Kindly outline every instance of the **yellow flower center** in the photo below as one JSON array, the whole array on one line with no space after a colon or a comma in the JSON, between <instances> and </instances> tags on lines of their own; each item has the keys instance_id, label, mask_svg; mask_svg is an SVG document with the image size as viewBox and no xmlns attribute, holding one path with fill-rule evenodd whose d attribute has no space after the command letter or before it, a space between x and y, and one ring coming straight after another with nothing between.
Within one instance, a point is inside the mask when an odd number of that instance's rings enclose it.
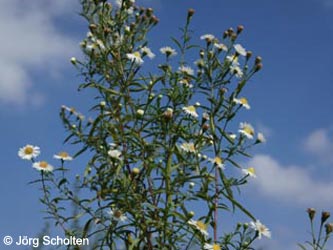
<instances>
[{"instance_id":1,"label":"yellow flower center","mask_svg":"<svg viewBox=\"0 0 333 250\"><path fill-rule=\"evenodd\" d=\"M200 221L198 221L197 220L196 225L199 230L203 230L206 231L207 229L207 225L204 223Z\"/></svg>"},{"instance_id":2,"label":"yellow flower center","mask_svg":"<svg viewBox=\"0 0 333 250\"><path fill-rule=\"evenodd\" d=\"M254 135L254 132L252 128L248 126L247 126L243 128L244 132L248 133L246 134Z\"/></svg>"},{"instance_id":3,"label":"yellow flower center","mask_svg":"<svg viewBox=\"0 0 333 250\"><path fill-rule=\"evenodd\" d=\"M221 250L220 246L216 244L213 244L212 249L215 250Z\"/></svg>"},{"instance_id":4,"label":"yellow flower center","mask_svg":"<svg viewBox=\"0 0 333 250\"><path fill-rule=\"evenodd\" d=\"M240 102L243 106L244 105L248 104L248 100L245 98L240 98Z\"/></svg>"},{"instance_id":5,"label":"yellow flower center","mask_svg":"<svg viewBox=\"0 0 333 250\"><path fill-rule=\"evenodd\" d=\"M249 167L251 168L248 168L248 172L251 174L255 175L255 169L253 167Z\"/></svg>"},{"instance_id":6,"label":"yellow flower center","mask_svg":"<svg viewBox=\"0 0 333 250\"><path fill-rule=\"evenodd\" d=\"M67 152L62 152L58 153L58 156L62 157L60 158L65 158L69 156Z\"/></svg>"},{"instance_id":7,"label":"yellow flower center","mask_svg":"<svg viewBox=\"0 0 333 250\"><path fill-rule=\"evenodd\" d=\"M216 165L221 165L223 162L223 160L219 157L215 157L214 162Z\"/></svg>"},{"instance_id":8,"label":"yellow flower center","mask_svg":"<svg viewBox=\"0 0 333 250\"><path fill-rule=\"evenodd\" d=\"M48 164L46 161L42 161L39 163L39 167L44 168L44 169L47 168Z\"/></svg>"},{"instance_id":9,"label":"yellow flower center","mask_svg":"<svg viewBox=\"0 0 333 250\"><path fill-rule=\"evenodd\" d=\"M26 155L29 155L33 153L33 148L29 146L27 147L25 147L24 152Z\"/></svg>"},{"instance_id":10,"label":"yellow flower center","mask_svg":"<svg viewBox=\"0 0 333 250\"><path fill-rule=\"evenodd\" d=\"M186 108L188 109L187 110L192 113L196 112L196 110L194 106L190 106Z\"/></svg>"},{"instance_id":11,"label":"yellow flower center","mask_svg":"<svg viewBox=\"0 0 333 250\"><path fill-rule=\"evenodd\" d=\"M133 55L138 58L141 58L141 56L139 52L134 52Z\"/></svg>"}]
</instances>

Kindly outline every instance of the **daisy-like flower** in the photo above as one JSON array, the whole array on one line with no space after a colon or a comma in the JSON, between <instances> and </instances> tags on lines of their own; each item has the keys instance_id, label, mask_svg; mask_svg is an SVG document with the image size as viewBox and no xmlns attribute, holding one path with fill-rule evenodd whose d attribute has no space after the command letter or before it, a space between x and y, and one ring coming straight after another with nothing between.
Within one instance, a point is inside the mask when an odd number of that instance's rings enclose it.
<instances>
[{"instance_id":1,"label":"daisy-like flower","mask_svg":"<svg viewBox=\"0 0 333 250\"><path fill-rule=\"evenodd\" d=\"M243 107L249 110L250 108L250 106L247 99L244 97L243 97L239 99L235 98L233 100L234 103L242 105Z\"/></svg>"},{"instance_id":2,"label":"daisy-like flower","mask_svg":"<svg viewBox=\"0 0 333 250\"><path fill-rule=\"evenodd\" d=\"M255 169L252 167L246 169L242 169L242 171L244 174L254 178L256 178L256 176Z\"/></svg>"},{"instance_id":3,"label":"daisy-like flower","mask_svg":"<svg viewBox=\"0 0 333 250\"><path fill-rule=\"evenodd\" d=\"M192 219L188 221L188 224L195 227L198 230L205 236L208 236L207 228L207 224L206 224L201 221L197 221Z\"/></svg>"},{"instance_id":4,"label":"daisy-like flower","mask_svg":"<svg viewBox=\"0 0 333 250\"><path fill-rule=\"evenodd\" d=\"M237 65L232 64L230 67L230 70L233 75L234 73L236 77L239 78L243 77L244 74L243 73L242 69Z\"/></svg>"},{"instance_id":5,"label":"daisy-like flower","mask_svg":"<svg viewBox=\"0 0 333 250\"><path fill-rule=\"evenodd\" d=\"M182 73L189 75L194 75L194 72L192 68L187 66L181 65L183 66L181 66L177 69Z\"/></svg>"},{"instance_id":6,"label":"daisy-like flower","mask_svg":"<svg viewBox=\"0 0 333 250\"><path fill-rule=\"evenodd\" d=\"M139 52L135 52L133 53L127 53L126 55L127 57L131 62L136 64L139 65L143 64L144 61L143 60L141 57L140 53Z\"/></svg>"},{"instance_id":7,"label":"daisy-like flower","mask_svg":"<svg viewBox=\"0 0 333 250\"><path fill-rule=\"evenodd\" d=\"M205 34L201 36L200 37L201 40L206 40L208 42L212 42L215 38L215 36L211 34Z\"/></svg>"},{"instance_id":8,"label":"daisy-like flower","mask_svg":"<svg viewBox=\"0 0 333 250\"><path fill-rule=\"evenodd\" d=\"M210 158L209 161L216 165L218 167L222 169L223 171L225 168L225 164L224 166L223 161L220 157L216 156L215 158Z\"/></svg>"},{"instance_id":9,"label":"daisy-like flower","mask_svg":"<svg viewBox=\"0 0 333 250\"><path fill-rule=\"evenodd\" d=\"M238 61L238 56L236 55L230 55L232 56L227 56L226 59L227 61L232 63L232 66L238 66L240 65Z\"/></svg>"},{"instance_id":10,"label":"daisy-like flower","mask_svg":"<svg viewBox=\"0 0 333 250\"><path fill-rule=\"evenodd\" d=\"M247 53L244 47L240 44L236 44L235 43L234 48L239 55L246 56Z\"/></svg>"},{"instance_id":11,"label":"daisy-like flower","mask_svg":"<svg viewBox=\"0 0 333 250\"><path fill-rule=\"evenodd\" d=\"M127 216L126 216L119 210L115 209L111 209L111 211L109 211L109 213L112 219L116 221L120 221L123 222L127 220Z\"/></svg>"},{"instance_id":12,"label":"daisy-like flower","mask_svg":"<svg viewBox=\"0 0 333 250\"><path fill-rule=\"evenodd\" d=\"M160 52L163 54L164 54L168 57L177 55L177 54L176 50L168 46L160 48Z\"/></svg>"},{"instance_id":13,"label":"daisy-like flower","mask_svg":"<svg viewBox=\"0 0 333 250\"><path fill-rule=\"evenodd\" d=\"M216 48L220 51L223 51L221 50L226 51L228 50L228 49L226 45L222 43L215 43L214 46Z\"/></svg>"},{"instance_id":14,"label":"daisy-like flower","mask_svg":"<svg viewBox=\"0 0 333 250\"><path fill-rule=\"evenodd\" d=\"M30 160L39 156L40 154L40 148L37 146L35 146L28 144L27 145L19 149L18 154L18 156L22 159L26 160Z\"/></svg>"},{"instance_id":15,"label":"daisy-like flower","mask_svg":"<svg viewBox=\"0 0 333 250\"><path fill-rule=\"evenodd\" d=\"M216 244L212 244L206 243L204 245L204 249L207 250L221 250L221 249L220 245Z\"/></svg>"},{"instance_id":16,"label":"daisy-like flower","mask_svg":"<svg viewBox=\"0 0 333 250\"><path fill-rule=\"evenodd\" d=\"M143 56L147 55L150 59L152 59L156 56L155 55L151 50L151 49L145 46L146 47L142 47L141 50L140 50Z\"/></svg>"},{"instance_id":17,"label":"daisy-like flower","mask_svg":"<svg viewBox=\"0 0 333 250\"><path fill-rule=\"evenodd\" d=\"M121 151L120 151L116 149L112 149L108 151L108 155L112 158L114 159L121 160L121 153L122 155Z\"/></svg>"},{"instance_id":18,"label":"daisy-like flower","mask_svg":"<svg viewBox=\"0 0 333 250\"><path fill-rule=\"evenodd\" d=\"M265 143L266 141L266 139L263 133L259 132L257 136L257 139L258 143Z\"/></svg>"},{"instance_id":19,"label":"daisy-like flower","mask_svg":"<svg viewBox=\"0 0 333 250\"><path fill-rule=\"evenodd\" d=\"M182 107L184 108L182 108L184 112L196 118L198 117L198 114L197 114L195 106L191 105L193 106Z\"/></svg>"},{"instance_id":20,"label":"daisy-like flower","mask_svg":"<svg viewBox=\"0 0 333 250\"><path fill-rule=\"evenodd\" d=\"M182 143L180 146L181 149L186 152L191 153L195 153L196 151L194 144L195 143L189 142L191 143Z\"/></svg>"},{"instance_id":21,"label":"daisy-like flower","mask_svg":"<svg viewBox=\"0 0 333 250\"><path fill-rule=\"evenodd\" d=\"M37 162L33 163L32 167L40 171L49 172L53 171L53 166L52 166L45 161L39 161L41 162Z\"/></svg>"},{"instance_id":22,"label":"daisy-like flower","mask_svg":"<svg viewBox=\"0 0 333 250\"><path fill-rule=\"evenodd\" d=\"M240 127L239 132L240 133L244 135L249 139L253 139L254 133L255 133L254 130L253 126L251 124L244 122L245 123L240 123Z\"/></svg>"},{"instance_id":23,"label":"daisy-like flower","mask_svg":"<svg viewBox=\"0 0 333 250\"><path fill-rule=\"evenodd\" d=\"M271 238L271 233L268 228L264 225L258 220L254 221L256 222L250 222L250 227L258 233L258 239L261 239L263 235L264 236L268 238Z\"/></svg>"},{"instance_id":24,"label":"daisy-like flower","mask_svg":"<svg viewBox=\"0 0 333 250\"><path fill-rule=\"evenodd\" d=\"M64 161L70 161L74 159L66 152L59 152L59 153L54 155L54 158L57 159Z\"/></svg>"}]
</instances>

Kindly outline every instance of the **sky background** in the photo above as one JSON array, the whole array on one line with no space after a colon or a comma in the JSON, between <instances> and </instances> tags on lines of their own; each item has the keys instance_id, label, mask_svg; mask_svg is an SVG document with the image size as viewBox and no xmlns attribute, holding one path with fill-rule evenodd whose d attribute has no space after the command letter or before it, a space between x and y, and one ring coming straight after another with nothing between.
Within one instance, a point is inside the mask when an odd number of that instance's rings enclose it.
<instances>
[{"instance_id":1,"label":"sky background","mask_svg":"<svg viewBox=\"0 0 333 250\"><path fill-rule=\"evenodd\" d=\"M177 28L183 24L189 7L196 10L192 25L194 36L210 33L220 37L225 29L241 24L246 27L239 41L245 48L263 57L264 68L248 84L243 94L247 97L252 109L241 114L242 120L250 122L259 130L264 132L268 140L266 144L258 146L252 152L253 158L244 164L255 167L258 175L242 193L242 199L256 216L272 230L272 239L260 241L257 245L269 250L287 250L298 249L296 243L309 239L309 231L306 208L315 207L319 213L323 210L333 211L333 97L333 47L333 0L235 0L231 1L221 0L196 1L192 0L141 0L142 5L154 7L160 22L151 34L151 47L158 55L158 48L171 44L169 37L179 35ZM73 153L75 149L62 144L66 134L58 115L61 105L80 107L84 111L88 108L92 93L76 91L80 79L68 59L72 56L80 57L79 42L85 37L87 26L84 20L77 14L80 10L77 1L59 0L0 0L0 114L1 152L0 163L2 170L0 177L0 237L7 235L35 235L43 228L42 206L39 202L40 192L36 186L28 185L29 181L38 178L38 173L31 168L29 163L20 160L17 155L18 148L30 143L41 147L42 156L50 160L53 154L65 149ZM83 163L72 163L71 168ZM333 249L332 242L327 249Z\"/></svg>"}]
</instances>

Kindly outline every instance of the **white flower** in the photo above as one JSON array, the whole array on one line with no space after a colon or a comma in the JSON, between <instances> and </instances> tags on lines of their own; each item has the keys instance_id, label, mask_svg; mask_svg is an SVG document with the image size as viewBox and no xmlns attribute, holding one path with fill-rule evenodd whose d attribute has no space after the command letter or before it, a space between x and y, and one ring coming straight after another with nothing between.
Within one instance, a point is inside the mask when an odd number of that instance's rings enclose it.
<instances>
[{"instance_id":1,"label":"white flower","mask_svg":"<svg viewBox=\"0 0 333 250\"><path fill-rule=\"evenodd\" d=\"M253 230L257 231L258 235L258 239L261 239L262 236L264 236L268 238L271 238L271 233L268 228L264 225L258 220L255 221L257 222L250 222L250 226Z\"/></svg>"},{"instance_id":2,"label":"white flower","mask_svg":"<svg viewBox=\"0 0 333 250\"><path fill-rule=\"evenodd\" d=\"M206 243L204 245L204 249L207 250L221 250L221 249L220 245L216 244L212 244Z\"/></svg>"},{"instance_id":3,"label":"white flower","mask_svg":"<svg viewBox=\"0 0 333 250\"><path fill-rule=\"evenodd\" d=\"M28 144L27 145L19 149L18 154L18 156L22 159L26 160L30 160L39 156L40 154L40 148L37 146L35 146Z\"/></svg>"},{"instance_id":4,"label":"white flower","mask_svg":"<svg viewBox=\"0 0 333 250\"><path fill-rule=\"evenodd\" d=\"M256 176L255 169L252 167L246 169L242 169L242 171L244 174L254 178L256 178Z\"/></svg>"},{"instance_id":5,"label":"white flower","mask_svg":"<svg viewBox=\"0 0 333 250\"><path fill-rule=\"evenodd\" d=\"M243 72L241 68L237 65L232 64L230 67L230 70L232 74L235 74L237 78L239 78L243 77Z\"/></svg>"},{"instance_id":6,"label":"white flower","mask_svg":"<svg viewBox=\"0 0 333 250\"><path fill-rule=\"evenodd\" d=\"M223 170L225 169L225 165L223 164L223 160L219 157L218 156L214 158L210 158L209 161L216 165L218 167L222 169Z\"/></svg>"},{"instance_id":7,"label":"white flower","mask_svg":"<svg viewBox=\"0 0 333 250\"><path fill-rule=\"evenodd\" d=\"M247 52L246 52L245 48L241 47L243 46L239 44L235 44L234 47L234 48L239 55L246 56Z\"/></svg>"},{"instance_id":8,"label":"white flower","mask_svg":"<svg viewBox=\"0 0 333 250\"><path fill-rule=\"evenodd\" d=\"M135 52L133 53L127 53L126 55L129 60L133 63L138 64L136 65L140 65L145 61L143 61L139 52Z\"/></svg>"},{"instance_id":9,"label":"white flower","mask_svg":"<svg viewBox=\"0 0 333 250\"><path fill-rule=\"evenodd\" d=\"M127 220L127 217L119 210L113 209L112 208L110 212L109 210L109 213L112 219L116 221L120 221L123 222Z\"/></svg>"},{"instance_id":10,"label":"white flower","mask_svg":"<svg viewBox=\"0 0 333 250\"><path fill-rule=\"evenodd\" d=\"M147 55L150 59L152 59L156 56L155 55L151 50L151 49L145 46L146 47L142 47L141 50L140 50L143 55Z\"/></svg>"},{"instance_id":11,"label":"white flower","mask_svg":"<svg viewBox=\"0 0 333 250\"><path fill-rule=\"evenodd\" d=\"M232 66L238 66L240 65L238 61L238 57L237 55L233 55L231 56L227 56L226 59L228 62L231 62Z\"/></svg>"},{"instance_id":12,"label":"white flower","mask_svg":"<svg viewBox=\"0 0 333 250\"><path fill-rule=\"evenodd\" d=\"M224 50L222 51L227 51L228 50L227 46L222 43L216 43L215 42L214 47L221 51Z\"/></svg>"},{"instance_id":13,"label":"white flower","mask_svg":"<svg viewBox=\"0 0 333 250\"><path fill-rule=\"evenodd\" d=\"M215 38L215 36L211 34L205 34L201 36L200 37L201 40L207 40L205 41L210 42L214 40Z\"/></svg>"},{"instance_id":14,"label":"white flower","mask_svg":"<svg viewBox=\"0 0 333 250\"><path fill-rule=\"evenodd\" d=\"M182 108L184 112L196 118L198 117L198 114L197 114L195 106L186 106L188 107L184 107Z\"/></svg>"},{"instance_id":15,"label":"white flower","mask_svg":"<svg viewBox=\"0 0 333 250\"><path fill-rule=\"evenodd\" d=\"M201 221L196 221L192 219L188 221L188 224L195 227L198 230L205 236L208 236L207 228L207 224L206 224Z\"/></svg>"},{"instance_id":16,"label":"white flower","mask_svg":"<svg viewBox=\"0 0 333 250\"><path fill-rule=\"evenodd\" d=\"M168 46L160 48L160 51L163 55L164 53L167 57L171 56L173 56L177 55L177 54L176 50Z\"/></svg>"},{"instance_id":17,"label":"white flower","mask_svg":"<svg viewBox=\"0 0 333 250\"><path fill-rule=\"evenodd\" d=\"M254 129L251 124L244 122L245 123L240 123L240 127L239 132L244 135L249 139L253 139L254 133Z\"/></svg>"},{"instance_id":18,"label":"white flower","mask_svg":"<svg viewBox=\"0 0 333 250\"><path fill-rule=\"evenodd\" d=\"M194 71L193 70L191 67L185 66L181 65L183 66L181 66L177 69L182 73L189 75L194 75Z\"/></svg>"},{"instance_id":19,"label":"white flower","mask_svg":"<svg viewBox=\"0 0 333 250\"><path fill-rule=\"evenodd\" d=\"M41 162L37 162L33 163L32 167L40 171L50 172L53 171L53 166L52 166L45 161L39 161Z\"/></svg>"},{"instance_id":20,"label":"white flower","mask_svg":"<svg viewBox=\"0 0 333 250\"><path fill-rule=\"evenodd\" d=\"M121 160L121 153L122 155L121 151L120 151L116 149L112 149L108 151L108 155L112 158L119 160Z\"/></svg>"},{"instance_id":21,"label":"white flower","mask_svg":"<svg viewBox=\"0 0 333 250\"><path fill-rule=\"evenodd\" d=\"M196 151L194 144L191 142L189 143L182 143L180 146L180 148L186 152L193 153L197 152Z\"/></svg>"},{"instance_id":22,"label":"white flower","mask_svg":"<svg viewBox=\"0 0 333 250\"><path fill-rule=\"evenodd\" d=\"M257 136L257 141L260 143L265 143L266 142L266 138L265 138L264 134L259 132Z\"/></svg>"},{"instance_id":23,"label":"white flower","mask_svg":"<svg viewBox=\"0 0 333 250\"><path fill-rule=\"evenodd\" d=\"M250 108L250 106L247 99L243 97L239 99L235 98L233 100L234 103L242 105L243 107L249 110Z\"/></svg>"},{"instance_id":24,"label":"white flower","mask_svg":"<svg viewBox=\"0 0 333 250\"><path fill-rule=\"evenodd\" d=\"M63 161L70 161L74 159L66 152L59 152L59 153L54 155L55 160L56 159L59 159Z\"/></svg>"}]
</instances>

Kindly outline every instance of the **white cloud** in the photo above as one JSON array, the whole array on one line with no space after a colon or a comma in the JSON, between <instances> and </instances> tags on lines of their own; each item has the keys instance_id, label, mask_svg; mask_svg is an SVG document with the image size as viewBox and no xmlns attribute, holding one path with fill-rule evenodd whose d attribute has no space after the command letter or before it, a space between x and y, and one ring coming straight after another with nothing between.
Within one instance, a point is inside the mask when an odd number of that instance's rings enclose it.
<instances>
[{"instance_id":1,"label":"white cloud","mask_svg":"<svg viewBox=\"0 0 333 250\"><path fill-rule=\"evenodd\" d=\"M305 148L307 152L311 153L317 157L318 157L321 162L326 163L333 163L333 136L330 136L330 134L328 130L324 129L318 129L310 134L306 139L304 142L304 148Z\"/></svg>"},{"instance_id":2,"label":"white cloud","mask_svg":"<svg viewBox=\"0 0 333 250\"><path fill-rule=\"evenodd\" d=\"M31 104L30 100L30 96L40 96L40 93L35 93L35 84L41 80L32 79L31 72L34 71L44 72L45 77L44 85L47 81L48 75L56 75L64 64L75 50L77 43L67 36L61 33L55 23L55 18L60 17L66 13L76 15L74 5L74 1L67 1L63 0L51 1L38 0L32 1L13 0L9 1L0 0L0 28L1 32L0 61L0 102L10 104Z\"/></svg>"},{"instance_id":3,"label":"white cloud","mask_svg":"<svg viewBox=\"0 0 333 250\"><path fill-rule=\"evenodd\" d=\"M306 169L299 166L283 166L278 161L267 155L257 155L252 159L250 160L249 165L254 166L257 172L257 177L252 183L257 191L262 195L267 197L276 199L282 202L287 202L291 204L304 206L307 207L313 207L318 206L328 208L333 208L333 199L332 194L333 186L333 182L324 183L314 179L311 173Z\"/></svg>"}]
</instances>

